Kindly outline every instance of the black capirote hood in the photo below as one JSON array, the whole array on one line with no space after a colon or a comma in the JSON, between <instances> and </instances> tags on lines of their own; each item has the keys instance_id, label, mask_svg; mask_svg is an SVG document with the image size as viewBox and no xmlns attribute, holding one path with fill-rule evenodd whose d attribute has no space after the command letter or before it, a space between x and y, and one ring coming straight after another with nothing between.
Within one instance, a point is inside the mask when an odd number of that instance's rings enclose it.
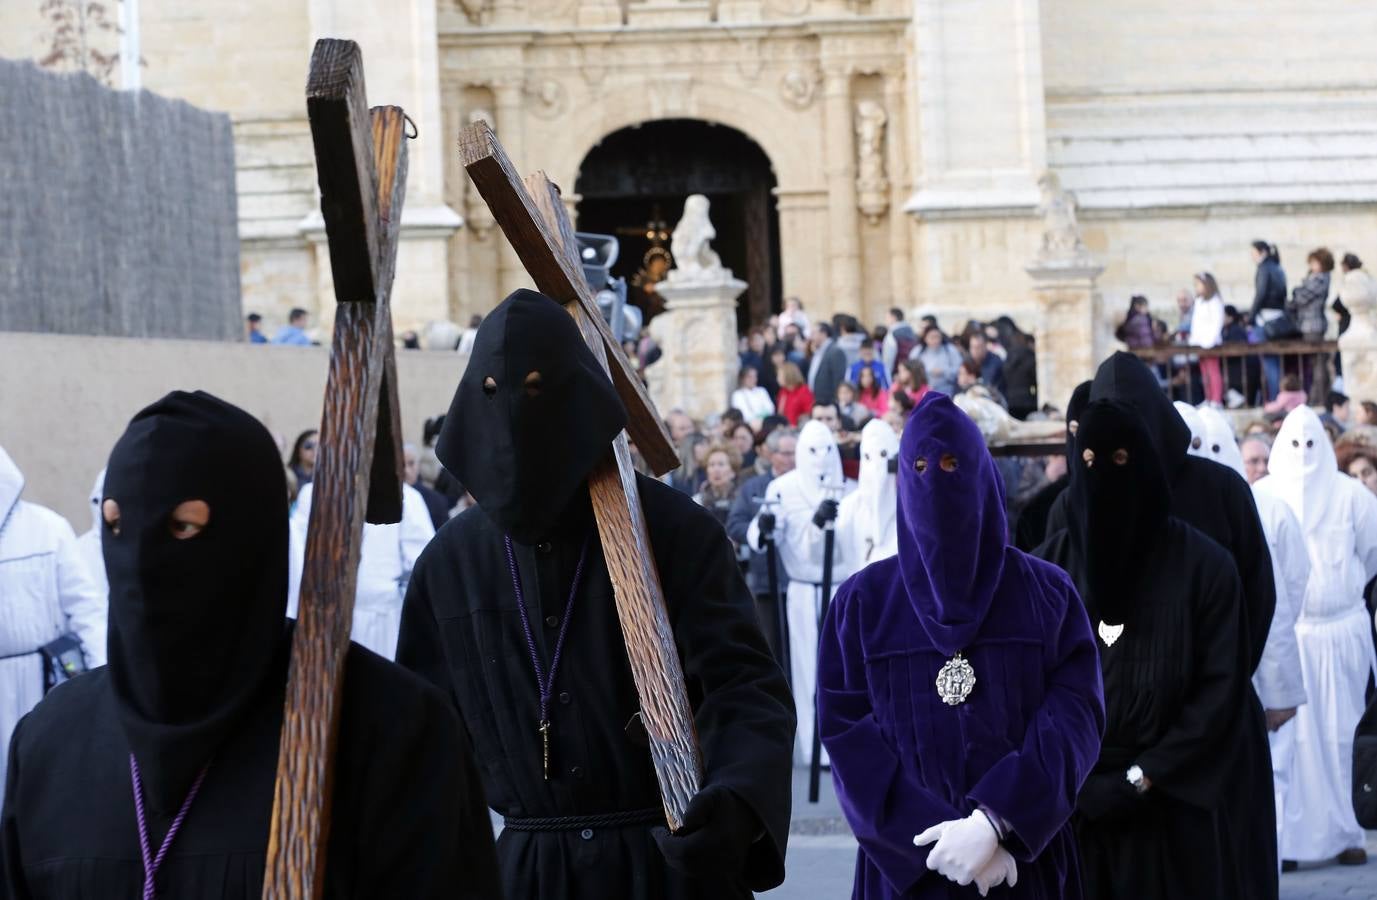
<instances>
[{"instance_id":1,"label":"black capirote hood","mask_svg":"<svg viewBox=\"0 0 1377 900\"><path fill-rule=\"evenodd\" d=\"M553 299L529 290L518 290L503 301L479 326L471 356L437 440L436 457L471 493L484 513L518 542L531 544L544 538L576 492L626 424L626 412L609 376L587 347L571 315Z\"/></svg>"},{"instance_id":2,"label":"black capirote hood","mask_svg":"<svg viewBox=\"0 0 1377 900\"><path fill-rule=\"evenodd\" d=\"M1125 402L1093 400L1080 414L1074 454L1068 463L1073 473L1068 489L1068 525L1076 560L1073 575L1090 615L1113 625L1123 624L1135 596L1135 584L1156 544L1164 536L1170 501L1165 475L1140 412Z\"/></svg>"},{"instance_id":3,"label":"black capirote hood","mask_svg":"<svg viewBox=\"0 0 1377 900\"><path fill-rule=\"evenodd\" d=\"M1186 460L1191 437L1190 431L1148 366L1132 353L1117 351L1100 365L1092 385L1090 400L1118 400L1129 404L1138 411L1170 484Z\"/></svg>"},{"instance_id":4,"label":"black capirote hood","mask_svg":"<svg viewBox=\"0 0 1377 900\"><path fill-rule=\"evenodd\" d=\"M141 770L148 801L157 811L176 811L195 778L262 693L272 673L280 673L288 581L288 526L285 478L277 447L267 430L250 414L207 393L173 392L137 414L110 453L103 498L119 505L118 525L104 524L102 546L110 587L108 645L110 678L122 725ZM200 499L209 507L209 522L192 538L174 537L169 518L180 503Z\"/></svg>"}]
</instances>

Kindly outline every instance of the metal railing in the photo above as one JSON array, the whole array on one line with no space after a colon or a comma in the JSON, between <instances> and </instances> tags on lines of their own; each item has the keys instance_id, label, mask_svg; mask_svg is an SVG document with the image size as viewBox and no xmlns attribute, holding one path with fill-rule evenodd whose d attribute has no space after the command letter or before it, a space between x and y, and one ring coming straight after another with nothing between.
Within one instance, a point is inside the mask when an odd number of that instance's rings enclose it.
<instances>
[{"instance_id":1,"label":"metal railing","mask_svg":"<svg viewBox=\"0 0 1377 900\"><path fill-rule=\"evenodd\" d=\"M1227 397L1230 391L1237 391L1243 401L1236 408L1260 407L1278 391L1280 378L1292 374L1297 375L1304 390L1309 391L1314 378L1323 376L1328 384L1330 361L1339 348L1336 341L1288 340L1258 343L1229 343L1210 348L1170 344L1131 351L1156 371L1169 397L1195 405L1206 399L1200 365L1202 361L1218 360L1223 384L1223 394Z\"/></svg>"}]
</instances>

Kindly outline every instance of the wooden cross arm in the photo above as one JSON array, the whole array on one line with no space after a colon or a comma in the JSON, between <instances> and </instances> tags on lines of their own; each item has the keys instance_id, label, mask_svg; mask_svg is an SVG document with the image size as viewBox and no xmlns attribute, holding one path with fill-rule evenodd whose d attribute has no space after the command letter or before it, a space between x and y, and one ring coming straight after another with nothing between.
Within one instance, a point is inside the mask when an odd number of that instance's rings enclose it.
<instances>
[{"instance_id":1,"label":"wooden cross arm","mask_svg":"<svg viewBox=\"0 0 1377 900\"><path fill-rule=\"evenodd\" d=\"M678 455L647 391L613 337L576 260L563 252L560 238L547 224L520 176L486 122L478 122L467 127L460 137L460 155L468 174L539 291L561 303L578 302L600 335L611 377L628 413L628 432L640 452L656 474L663 474L679 466Z\"/></svg>"},{"instance_id":2,"label":"wooden cross arm","mask_svg":"<svg viewBox=\"0 0 1377 900\"><path fill-rule=\"evenodd\" d=\"M398 106L368 110L361 52L355 41L321 38L314 47L307 87L307 104L315 155L336 300L340 303L384 303L393 279L407 169L404 113ZM401 521L403 457L395 361L389 354L383 383L370 477L366 521L377 525ZM390 339L390 316L384 316L388 326Z\"/></svg>"},{"instance_id":3,"label":"wooden cross arm","mask_svg":"<svg viewBox=\"0 0 1377 900\"><path fill-rule=\"evenodd\" d=\"M589 475L588 484L619 619L666 816L671 830L680 830L685 811L702 784L703 764L685 681L643 512L626 436L620 433L602 461ZM557 187L540 171L523 181L542 218L559 241L558 248L568 260L577 261L577 243ZM592 322L602 320L596 312L591 317L580 303L566 303L590 349L605 368L607 355Z\"/></svg>"},{"instance_id":4,"label":"wooden cross arm","mask_svg":"<svg viewBox=\"0 0 1377 900\"><path fill-rule=\"evenodd\" d=\"M348 41L321 41L313 55L308 104L338 305L335 318L297 623L293 636L262 895L265 900L314 900L323 894L333 791L333 768L364 521L399 521L401 513L401 453L395 365L388 299L393 279L407 167L404 113L395 107L367 109L358 46Z\"/></svg>"}]
</instances>

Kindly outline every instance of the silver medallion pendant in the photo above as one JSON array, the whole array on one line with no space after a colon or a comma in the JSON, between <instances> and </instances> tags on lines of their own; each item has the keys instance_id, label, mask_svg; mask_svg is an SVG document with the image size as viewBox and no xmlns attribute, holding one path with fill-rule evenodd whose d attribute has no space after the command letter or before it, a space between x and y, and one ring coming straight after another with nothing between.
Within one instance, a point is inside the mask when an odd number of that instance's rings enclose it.
<instances>
[{"instance_id":1,"label":"silver medallion pendant","mask_svg":"<svg viewBox=\"0 0 1377 900\"><path fill-rule=\"evenodd\" d=\"M946 705L953 706L960 705L968 698L976 682L976 675L970 663L959 651L954 657L946 662L938 672L935 683L939 696Z\"/></svg>"},{"instance_id":2,"label":"silver medallion pendant","mask_svg":"<svg viewBox=\"0 0 1377 900\"><path fill-rule=\"evenodd\" d=\"M1114 625L1109 625L1103 621L1100 621L1097 628L1099 637L1105 643L1106 647L1112 647L1115 642L1122 636L1125 628L1124 624Z\"/></svg>"}]
</instances>

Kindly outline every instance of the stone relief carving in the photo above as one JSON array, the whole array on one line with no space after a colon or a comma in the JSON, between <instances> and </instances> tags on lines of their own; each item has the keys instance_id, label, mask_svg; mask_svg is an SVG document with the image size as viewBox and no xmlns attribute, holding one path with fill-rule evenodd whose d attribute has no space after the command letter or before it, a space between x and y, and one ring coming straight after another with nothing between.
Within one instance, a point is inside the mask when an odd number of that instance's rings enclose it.
<instances>
[{"instance_id":1,"label":"stone relief carving","mask_svg":"<svg viewBox=\"0 0 1377 900\"><path fill-rule=\"evenodd\" d=\"M768 13L779 16L802 16L806 14L810 6L810 0L766 0L764 6Z\"/></svg>"},{"instance_id":2,"label":"stone relief carving","mask_svg":"<svg viewBox=\"0 0 1377 900\"><path fill-rule=\"evenodd\" d=\"M564 86L558 81L549 78L536 81L529 81L524 86L524 91L531 100L529 107L532 114L545 119L556 118L564 112L567 104L567 93Z\"/></svg>"},{"instance_id":3,"label":"stone relief carving","mask_svg":"<svg viewBox=\"0 0 1377 900\"><path fill-rule=\"evenodd\" d=\"M1062 188L1059 177L1048 169L1039 179L1038 184L1042 196L1037 210L1043 221L1043 234L1039 258L1043 260L1080 260L1088 257L1078 222L1078 204L1075 194Z\"/></svg>"},{"instance_id":4,"label":"stone relief carving","mask_svg":"<svg viewBox=\"0 0 1377 900\"><path fill-rule=\"evenodd\" d=\"M456 0L456 5L465 16L471 24L478 25L484 24L490 17L494 0Z\"/></svg>"},{"instance_id":5,"label":"stone relief carving","mask_svg":"<svg viewBox=\"0 0 1377 900\"><path fill-rule=\"evenodd\" d=\"M781 79L780 92L783 99L797 109L804 109L811 105L816 96L818 87L821 81L821 72L816 69L801 69L795 68L786 73Z\"/></svg>"},{"instance_id":6,"label":"stone relief carving","mask_svg":"<svg viewBox=\"0 0 1377 900\"><path fill-rule=\"evenodd\" d=\"M652 77L646 85L651 112L655 118L667 118L687 115L691 114L691 98L694 81L694 75L686 73L665 73Z\"/></svg>"},{"instance_id":7,"label":"stone relief carving","mask_svg":"<svg viewBox=\"0 0 1377 900\"><path fill-rule=\"evenodd\" d=\"M706 196L696 193L686 199L683 215L673 230L671 238L671 250L676 266L668 275L666 280L671 284L696 284L720 282L731 278L731 273L722 264L719 256L709 245L716 236L716 232L709 218L709 202Z\"/></svg>"},{"instance_id":8,"label":"stone relief carving","mask_svg":"<svg viewBox=\"0 0 1377 900\"><path fill-rule=\"evenodd\" d=\"M465 196L465 225L473 234L476 240L483 242L496 224L494 218L486 203L465 176L466 187ZM475 108L468 113L468 124L474 124L480 121L484 121L496 129L497 124L491 111L483 108Z\"/></svg>"},{"instance_id":9,"label":"stone relief carving","mask_svg":"<svg viewBox=\"0 0 1377 900\"><path fill-rule=\"evenodd\" d=\"M741 76L748 81L755 81L759 76L766 61L760 39L756 38L737 38L736 43L741 54L737 60L736 67Z\"/></svg>"},{"instance_id":10,"label":"stone relief carving","mask_svg":"<svg viewBox=\"0 0 1377 900\"><path fill-rule=\"evenodd\" d=\"M857 147L857 173L856 184L859 209L871 225L876 224L888 209L889 180L886 176L884 146L887 115L881 104L873 100L861 100L856 107L855 124Z\"/></svg>"}]
</instances>

